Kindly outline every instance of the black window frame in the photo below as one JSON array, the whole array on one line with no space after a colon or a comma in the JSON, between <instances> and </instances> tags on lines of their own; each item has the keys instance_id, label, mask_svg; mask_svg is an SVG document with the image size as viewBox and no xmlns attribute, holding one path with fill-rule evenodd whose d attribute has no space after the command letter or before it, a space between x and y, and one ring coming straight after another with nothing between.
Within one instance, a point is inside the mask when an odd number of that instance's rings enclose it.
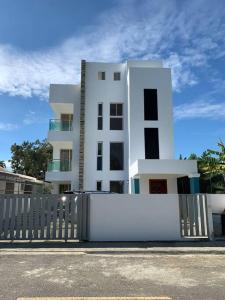
<instances>
[{"instance_id":1,"label":"black window frame","mask_svg":"<svg viewBox=\"0 0 225 300\"><path fill-rule=\"evenodd\" d=\"M116 81L120 81L121 79L121 72L117 71L115 73L114 71L113 80ZM118 76L118 77L117 78L117 76Z\"/></svg>"},{"instance_id":2,"label":"black window frame","mask_svg":"<svg viewBox=\"0 0 225 300\"><path fill-rule=\"evenodd\" d=\"M98 111L97 110L98 115L97 120L97 130L103 130L103 103L99 102L98 105L97 109Z\"/></svg>"},{"instance_id":3,"label":"black window frame","mask_svg":"<svg viewBox=\"0 0 225 300\"><path fill-rule=\"evenodd\" d=\"M124 194L124 191L125 187L123 186L125 186L125 182L122 180L110 180L109 184L110 190L110 192L122 194ZM118 192L113 191L112 189L112 185L113 183L118 183L120 185L120 189L122 187L121 193L120 191Z\"/></svg>"},{"instance_id":4,"label":"black window frame","mask_svg":"<svg viewBox=\"0 0 225 300\"><path fill-rule=\"evenodd\" d=\"M103 142L97 142L97 171L102 171L103 169ZM101 149L100 149L99 148L99 145L101 145ZM101 151L100 152L99 154L99 150Z\"/></svg>"},{"instance_id":5,"label":"black window frame","mask_svg":"<svg viewBox=\"0 0 225 300\"><path fill-rule=\"evenodd\" d=\"M102 191L102 180L97 180L96 183L96 191ZM98 184L100 184L100 189L98 188Z\"/></svg>"},{"instance_id":6,"label":"black window frame","mask_svg":"<svg viewBox=\"0 0 225 300\"><path fill-rule=\"evenodd\" d=\"M110 164L109 168L110 166L110 171L123 171L124 169L124 142L120 142L115 141L111 142L110 143L110 148L109 146L110 150L109 148L110 155L109 160ZM112 148L111 148L113 144L118 144L122 145L122 157L119 159L113 161L112 158ZM114 153L118 153L118 149L117 148L116 152L114 148ZM122 167L116 167L116 165L120 166Z\"/></svg>"},{"instance_id":7,"label":"black window frame","mask_svg":"<svg viewBox=\"0 0 225 300\"><path fill-rule=\"evenodd\" d=\"M145 159L160 159L159 144L159 129L157 128L144 128L144 135L145 153Z\"/></svg>"},{"instance_id":8,"label":"black window frame","mask_svg":"<svg viewBox=\"0 0 225 300\"><path fill-rule=\"evenodd\" d=\"M147 121L158 121L158 93L157 89L144 89L144 120Z\"/></svg>"}]
</instances>

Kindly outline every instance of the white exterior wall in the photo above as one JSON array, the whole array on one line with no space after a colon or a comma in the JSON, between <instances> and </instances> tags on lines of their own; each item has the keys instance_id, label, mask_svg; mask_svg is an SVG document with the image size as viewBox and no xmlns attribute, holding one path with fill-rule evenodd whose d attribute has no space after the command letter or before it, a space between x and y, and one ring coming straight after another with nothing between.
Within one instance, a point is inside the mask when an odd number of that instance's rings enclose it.
<instances>
[{"instance_id":1,"label":"white exterior wall","mask_svg":"<svg viewBox=\"0 0 225 300\"><path fill-rule=\"evenodd\" d=\"M178 195L91 195L90 206L90 241L172 241L180 240L180 229L179 210Z\"/></svg>"},{"instance_id":2,"label":"white exterior wall","mask_svg":"<svg viewBox=\"0 0 225 300\"><path fill-rule=\"evenodd\" d=\"M225 194L207 194L207 198L208 204L213 214L214 213L222 214L225 209Z\"/></svg>"},{"instance_id":3,"label":"white exterior wall","mask_svg":"<svg viewBox=\"0 0 225 300\"><path fill-rule=\"evenodd\" d=\"M159 128L159 159L172 159L174 155L173 143L174 145L173 136L172 104L171 77L170 69L162 68L138 68L130 67L128 73L128 112L129 116L128 123L129 145L129 165L132 165L137 159L145 159L145 151L144 128ZM144 89L157 89L158 101L158 121L144 121Z\"/></svg>"},{"instance_id":4,"label":"white exterior wall","mask_svg":"<svg viewBox=\"0 0 225 300\"><path fill-rule=\"evenodd\" d=\"M102 190L110 190L109 182L115 180L124 180L124 192L128 193L128 182L130 182L129 191L131 191L131 178L141 176L140 191L146 194L149 187L147 178L168 179L168 193L176 193L178 189L175 185L176 177L197 173L197 163L189 161L185 162L172 160L174 154L173 143L172 95L171 86L171 74L170 69L164 68L161 61L129 61L123 64L86 62L85 95L85 133L84 156L84 190L96 190L96 181L102 181ZM49 141L53 146L53 159L60 159L60 149L73 149L72 172L60 172L52 174L47 173L46 179L55 182L70 180L73 189L79 189L80 108L80 85L72 85L52 84L50 88L50 103L55 113L55 118L59 119L61 113L73 113L73 132L49 132ZM144 128L155 128L159 128L159 160L145 160ZM158 101L158 121L144 121L144 89L152 89L157 89ZM124 171L110 171L110 142L124 142ZM110 103L123 103L123 130L110 130ZM97 142L103 142L103 171L97 171ZM103 103L103 130L97 130L98 103ZM106 72L106 80L98 80L98 71ZM114 72L121 72L121 80L115 82L113 78Z\"/></svg>"},{"instance_id":5,"label":"white exterior wall","mask_svg":"<svg viewBox=\"0 0 225 300\"><path fill-rule=\"evenodd\" d=\"M109 190L109 180L123 180L124 181L125 192L127 192L126 185L128 178L128 159L127 155L128 151L127 116L126 75L126 64L95 63L86 62L86 82L85 117L85 139L84 162L84 189L89 190L96 190L96 180L102 180L102 190ZM124 142L124 171L110 171L110 142ZM110 130L110 103L123 103L123 120L124 130ZM103 142L103 171L97 171L97 142ZM97 130L98 103L103 103L103 130ZM98 71L106 71L106 80L98 80ZM121 81L114 81L113 76L114 72L121 72Z\"/></svg>"},{"instance_id":6,"label":"white exterior wall","mask_svg":"<svg viewBox=\"0 0 225 300\"><path fill-rule=\"evenodd\" d=\"M80 127L80 85L64 84L50 84L50 90L49 101L54 111L53 119L60 119L61 114L73 114L73 129L71 132L63 131L49 131L48 137L48 141L52 144L53 148L53 160L60 159L60 149L72 149L72 172L46 172L46 180L53 182L53 193L58 193L59 184L70 183L73 189L78 189L79 163L79 149Z\"/></svg>"}]
</instances>

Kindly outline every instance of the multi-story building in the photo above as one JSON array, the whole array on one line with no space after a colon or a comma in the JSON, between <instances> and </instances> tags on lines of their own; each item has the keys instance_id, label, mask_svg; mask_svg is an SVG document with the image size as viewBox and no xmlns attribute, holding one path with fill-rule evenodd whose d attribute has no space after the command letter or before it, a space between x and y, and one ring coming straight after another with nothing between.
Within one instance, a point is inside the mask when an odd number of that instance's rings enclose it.
<instances>
[{"instance_id":1,"label":"multi-story building","mask_svg":"<svg viewBox=\"0 0 225 300\"><path fill-rule=\"evenodd\" d=\"M112 63L100 63L81 61L81 81L79 85L57 84L50 85L50 103L55 114L55 119L51 120L48 136L48 141L53 145L53 159L49 164L49 168L46 174L46 180L51 181L54 187L54 193L60 193L67 189L80 190L101 190L122 193L157 193L198 192L199 187L196 161L174 159L173 123L172 102L171 70L163 67L162 61L129 61L120 64Z\"/></svg>"}]
</instances>

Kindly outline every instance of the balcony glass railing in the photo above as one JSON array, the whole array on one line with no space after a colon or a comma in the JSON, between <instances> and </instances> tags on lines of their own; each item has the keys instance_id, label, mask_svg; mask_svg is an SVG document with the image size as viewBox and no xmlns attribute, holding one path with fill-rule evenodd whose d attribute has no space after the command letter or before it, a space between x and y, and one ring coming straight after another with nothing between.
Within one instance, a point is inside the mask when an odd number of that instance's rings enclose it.
<instances>
[{"instance_id":1,"label":"balcony glass railing","mask_svg":"<svg viewBox=\"0 0 225 300\"><path fill-rule=\"evenodd\" d=\"M48 164L48 171L51 172L55 171L62 172L71 171L72 167L72 161L70 160L64 160L57 159L50 161Z\"/></svg>"},{"instance_id":2,"label":"balcony glass railing","mask_svg":"<svg viewBox=\"0 0 225 300\"><path fill-rule=\"evenodd\" d=\"M52 131L72 131L72 120L68 121L66 121L58 119L51 119L49 123L49 130Z\"/></svg>"}]
</instances>

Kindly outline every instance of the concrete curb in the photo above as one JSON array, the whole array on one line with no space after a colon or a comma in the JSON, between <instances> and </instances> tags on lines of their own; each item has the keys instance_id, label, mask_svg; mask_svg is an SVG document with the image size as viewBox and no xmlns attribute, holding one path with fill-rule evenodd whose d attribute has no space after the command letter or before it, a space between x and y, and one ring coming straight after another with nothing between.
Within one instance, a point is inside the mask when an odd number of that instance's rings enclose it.
<instances>
[{"instance_id":1,"label":"concrete curb","mask_svg":"<svg viewBox=\"0 0 225 300\"><path fill-rule=\"evenodd\" d=\"M42 248L32 248L26 249L22 248L0 249L0 255L13 255L17 254L18 255L22 254L29 255L98 255L111 256L116 255L120 256L129 255L136 255L134 256L143 255L192 255L196 254L203 255L225 255L225 248L214 247L200 248L183 247L181 248L164 248L158 247L153 249L127 249L129 248L118 249L108 248L110 249L98 248L94 248L90 249L84 248L73 249L69 248L59 248L61 249L51 248L44 249Z\"/></svg>"}]
</instances>

